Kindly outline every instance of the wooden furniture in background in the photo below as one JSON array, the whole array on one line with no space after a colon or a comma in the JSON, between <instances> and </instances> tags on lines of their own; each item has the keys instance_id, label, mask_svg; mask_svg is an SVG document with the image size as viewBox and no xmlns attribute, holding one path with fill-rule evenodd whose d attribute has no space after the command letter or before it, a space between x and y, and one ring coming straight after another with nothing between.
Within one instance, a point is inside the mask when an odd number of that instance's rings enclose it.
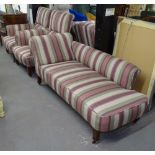
<instances>
[{"instance_id":1,"label":"wooden furniture in background","mask_svg":"<svg viewBox=\"0 0 155 155\"><path fill-rule=\"evenodd\" d=\"M23 13L21 14L4 14L3 16L3 20L6 25L17 24L23 24L27 23L27 14Z\"/></svg>"}]
</instances>

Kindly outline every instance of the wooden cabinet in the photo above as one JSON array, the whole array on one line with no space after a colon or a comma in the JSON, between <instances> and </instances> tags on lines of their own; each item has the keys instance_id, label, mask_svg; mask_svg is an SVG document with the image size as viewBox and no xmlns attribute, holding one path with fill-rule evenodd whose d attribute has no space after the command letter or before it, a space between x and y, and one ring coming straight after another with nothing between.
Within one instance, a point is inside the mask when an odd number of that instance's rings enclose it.
<instances>
[{"instance_id":1,"label":"wooden cabinet","mask_svg":"<svg viewBox=\"0 0 155 155\"><path fill-rule=\"evenodd\" d=\"M27 14L23 14L25 13L21 14L4 14L3 16L3 20L5 24L5 25L18 24L23 24L27 23Z\"/></svg>"}]
</instances>

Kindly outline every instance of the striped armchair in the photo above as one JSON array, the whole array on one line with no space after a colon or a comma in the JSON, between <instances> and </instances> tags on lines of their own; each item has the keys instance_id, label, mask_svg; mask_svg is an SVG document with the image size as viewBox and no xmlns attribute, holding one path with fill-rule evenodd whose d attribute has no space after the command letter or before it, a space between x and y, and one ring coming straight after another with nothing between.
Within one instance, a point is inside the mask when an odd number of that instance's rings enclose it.
<instances>
[{"instance_id":1,"label":"striped armchair","mask_svg":"<svg viewBox=\"0 0 155 155\"><path fill-rule=\"evenodd\" d=\"M84 21L80 22L73 22L72 25L71 32L74 38L74 40L81 43L89 46L94 47L95 41L95 23L92 21Z\"/></svg>"},{"instance_id":2,"label":"striped armchair","mask_svg":"<svg viewBox=\"0 0 155 155\"><path fill-rule=\"evenodd\" d=\"M51 87L61 97L76 111L88 122L93 129L93 144L99 139L101 132L106 132L114 130L132 122L136 122L140 118L142 117L147 108L147 104L148 104L146 96L133 90L132 91L132 86L138 73L140 72L138 68L134 65L124 60L115 57L86 45L73 41L71 34L51 34L53 35L35 36L30 40L30 46L34 55L36 63L35 63L37 71L38 77L38 82L40 85L42 81Z\"/></svg>"},{"instance_id":3,"label":"striped armchair","mask_svg":"<svg viewBox=\"0 0 155 155\"><path fill-rule=\"evenodd\" d=\"M59 33L63 33L70 32L71 27L71 23L73 19L73 16L63 11L59 11L53 10L50 15L49 18L45 18L46 13L44 12L43 16L42 13L39 9L36 21L38 23L35 25L36 29L27 30L21 31L16 32L15 38L16 44L12 49L14 57L14 60L18 63L22 64L22 65L26 66L28 74L31 76L32 76L34 69L34 62L32 54L28 44L29 44L29 41L32 36L39 36L47 34ZM44 27L38 26L41 22ZM38 18L41 17L43 18Z\"/></svg>"},{"instance_id":4,"label":"striped armchair","mask_svg":"<svg viewBox=\"0 0 155 155\"><path fill-rule=\"evenodd\" d=\"M7 36L3 37L3 43L8 53L12 53L13 52L13 48L16 44L15 37L16 33L20 31L32 29L38 30L39 29L43 29L45 32L46 30L49 25L49 19L51 12L51 10L47 8L41 7L39 7L37 13L36 21L35 25L28 24L24 24L8 25L6 26L7 32Z\"/></svg>"}]
</instances>

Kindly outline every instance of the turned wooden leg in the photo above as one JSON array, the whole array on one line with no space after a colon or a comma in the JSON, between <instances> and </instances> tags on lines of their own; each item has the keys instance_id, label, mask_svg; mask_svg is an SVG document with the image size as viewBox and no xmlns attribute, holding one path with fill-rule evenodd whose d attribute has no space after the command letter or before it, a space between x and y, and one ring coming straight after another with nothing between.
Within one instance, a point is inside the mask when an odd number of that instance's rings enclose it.
<instances>
[{"instance_id":1,"label":"turned wooden leg","mask_svg":"<svg viewBox=\"0 0 155 155\"><path fill-rule=\"evenodd\" d=\"M27 67L27 71L29 76L32 77L33 73L33 67Z\"/></svg>"},{"instance_id":2,"label":"turned wooden leg","mask_svg":"<svg viewBox=\"0 0 155 155\"><path fill-rule=\"evenodd\" d=\"M98 131L94 129L93 130L93 139L92 143L95 144L100 138L100 131Z\"/></svg>"},{"instance_id":3,"label":"turned wooden leg","mask_svg":"<svg viewBox=\"0 0 155 155\"><path fill-rule=\"evenodd\" d=\"M6 51L9 55L9 50L7 49L6 50Z\"/></svg>"},{"instance_id":4,"label":"turned wooden leg","mask_svg":"<svg viewBox=\"0 0 155 155\"><path fill-rule=\"evenodd\" d=\"M16 58L15 58L14 54L12 54L13 60L13 62L16 62Z\"/></svg>"},{"instance_id":5,"label":"turned wooden leg","mask_svg":"<svg viewBox=\"0 0 155 155\"><path fill-rule=\"evenodd\" d=\"M16 58L14 56L14 60L17 65L21 65L20 64Z\"/></svg>"},{"instance_id":6,"label":"turned wooden leg","mask_svg":"<svg viewBox=\"0 0 155 155\"><path fill-rule=\"evenodd\" d=\"M140 119L141 118L138 118L134 120L133 123L137 123Z\"/></svg>"},{"instance_id":7,"label":"turned wooden leg","mask_svg":"<svg viewBox=\"0 0 155 155\"><path fill-rule=\"evenodd\" d=\"M37 81L40 86L41 83L41 79L38 75L37 77Z\"/></svg>"}]
</instances>

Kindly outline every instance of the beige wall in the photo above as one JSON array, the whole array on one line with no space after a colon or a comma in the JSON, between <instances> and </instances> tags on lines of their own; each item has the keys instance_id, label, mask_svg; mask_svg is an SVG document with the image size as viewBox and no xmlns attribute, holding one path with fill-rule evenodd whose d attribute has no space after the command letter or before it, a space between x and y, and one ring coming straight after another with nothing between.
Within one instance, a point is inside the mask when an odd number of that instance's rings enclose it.
<instances>
[{"instance_id":1,"label":"beige wall","mask_svg":"<svg viewBox=\"0 0 155 155\"><path fill-rule=\"evenodd\" d=\"M141 73L137 80L136 84L135 85L135 89L138 91L148 95L149 96L151 91L150 90L151 87L155 78L155 75L152 74L153 72L155 60L155 24L154 24L147 22L137 20L133 20L128 18L126 18L120 22L117 29L114 51L113 50L113 55L127 60L138 66L141 70ZM150 80L152 79L153 81Z\"/></svg>"}]
</instances>

